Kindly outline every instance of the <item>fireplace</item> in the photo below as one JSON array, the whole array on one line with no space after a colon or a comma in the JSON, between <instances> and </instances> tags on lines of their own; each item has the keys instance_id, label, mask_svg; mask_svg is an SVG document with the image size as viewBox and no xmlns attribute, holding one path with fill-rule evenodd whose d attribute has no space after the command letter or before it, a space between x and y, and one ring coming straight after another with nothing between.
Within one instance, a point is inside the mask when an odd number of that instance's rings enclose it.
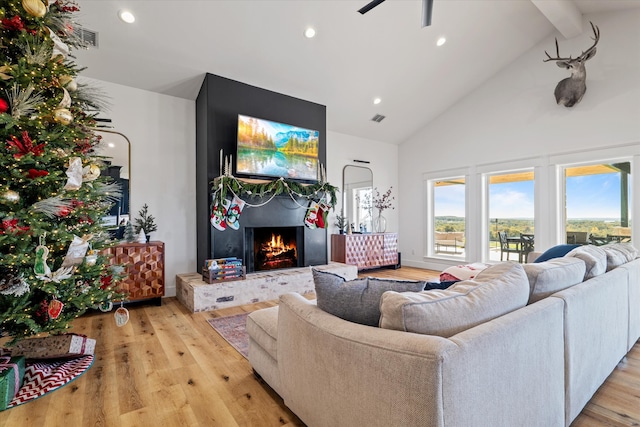
<instances>
[{"instance_id":1,"label":"fireplace","mask_svg":"<svg viewBox=\"0 0 640 427\"><path fill-rule=\"evenodd\" d=\"M248 272L300 267L304 265L303 261L304 257L302 253L304 246L304 227L298 226L291 226L289 227L245 227L245 233L246 237L245 252L246 265Z\"/></svg>"}]
</instances>

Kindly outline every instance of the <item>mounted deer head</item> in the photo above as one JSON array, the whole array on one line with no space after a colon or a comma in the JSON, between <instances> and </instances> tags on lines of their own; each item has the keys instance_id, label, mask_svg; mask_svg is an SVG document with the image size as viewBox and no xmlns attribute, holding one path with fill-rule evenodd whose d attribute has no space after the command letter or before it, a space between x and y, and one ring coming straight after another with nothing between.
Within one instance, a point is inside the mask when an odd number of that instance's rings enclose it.
<instances>
[{"instance_id":1,"label":"mounted deer head","mask_svg":"<svg viewBox=\"0 0 640 427\"><path fill-rule=\"evenodd\" d=\"M555 41L557 56L553 58L545 51L547 58L542 62L556 61L557 66L561 68L565 68L570 71L571 76L560 81L556 87L554 92L557 104L567 107L571 107L580 101L586 91L586 77L585 62L595 56L596 52L596 46L599 40L600 36L599 28L590 22L594 34L593 38L594 42L592 46L575 59L560 57L557 37Z\"/></svg>"}]
</instances>

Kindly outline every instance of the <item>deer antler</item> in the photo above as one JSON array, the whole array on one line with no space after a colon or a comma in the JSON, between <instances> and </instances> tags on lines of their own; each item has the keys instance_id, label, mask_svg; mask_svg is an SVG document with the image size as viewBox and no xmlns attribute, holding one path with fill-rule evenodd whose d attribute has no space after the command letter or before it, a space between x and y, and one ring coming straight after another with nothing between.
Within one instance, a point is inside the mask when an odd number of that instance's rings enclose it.
<instances>
[{"instance_id":1,"label":"deer antler","mask_svg":"<svg viewBox=\"0 0 640 427\"><path fill-rule=\"evenodd\" d=\"M559 56L559 47L557 38L555 38L556 52L557 57L553 58L548 54L546 50L545 51L546 56L547 54L547 59L543 60L543 62L554 61L568 61L572 59L571 56L567 58L565 56L564 58Z\"/></svg>"},{"instance_id":2,"label":"deer antler","mask_svg":"<svg viewBox=\"0 0 640 427\"><path fill-rule=\"evenodd\" d=\"M595 49L600 37L600 33L599 28L590 21L590 24L595 37L592 37L592 40L594 40L594 44L588 49L581 54L577 59L583 59L589 56L593 51ZM551 57L545 49L545 54L547 55L547 59L544 59L543 62L554 61L570 61L574 59L570 56L568 57L560 57L559 51L559 47L557 38L555 39L556 51L556 57Z\"/></svg>"},{"instance_id":3,"label":"deer antler","mask_svg":"<svg viewBox=\"0 0 640 427\"><path fill-rule=\"evenodd\" d=\"M594 41L593 45L586 51L582 52L581 56L579 57L584 58L590 55L596 47L599 41L600 35L599 27L595 26L590 20L590 24L595 37L591 37Z\"/></svg>"}]
</instances>

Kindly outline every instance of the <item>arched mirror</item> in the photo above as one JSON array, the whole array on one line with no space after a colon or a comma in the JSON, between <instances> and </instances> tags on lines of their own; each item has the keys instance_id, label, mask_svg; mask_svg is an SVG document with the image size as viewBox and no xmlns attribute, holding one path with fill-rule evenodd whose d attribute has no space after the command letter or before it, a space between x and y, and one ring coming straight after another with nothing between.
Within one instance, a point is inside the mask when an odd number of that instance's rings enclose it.
<instances>
[{"instance_id":1,"label":"arched mirror","mask_svg":"<svg viewBox=\"0 0 640 427\"><path fill-rule=\"evenodd\" d=\"M343 168L343 214L346 218L346 223L351 224L353 232L368 233L372 232L372 197L373 175L371 169L365 167L348 165Z\"/></svg>"},{"instance_id":2,"label":"arched mirror","mask_svg":"<svg viewBox=\"0 0 640 427\"><path fill-rule=\"evenodd\" d=\"M101 137L101 142L98 146L97 153L102 156L109 157L106 161L108 165L106 169L102 171L102 175L107 175L111 177L120 184L122 193L120 200L116 202L107 215L103 219L104 224L108 229L113 238L120 239L123 237L125 225L129 222L130 190L130 140L123 134L116 131L105 129L96 129L95 134Z\"/></svg>"}]
</instances>

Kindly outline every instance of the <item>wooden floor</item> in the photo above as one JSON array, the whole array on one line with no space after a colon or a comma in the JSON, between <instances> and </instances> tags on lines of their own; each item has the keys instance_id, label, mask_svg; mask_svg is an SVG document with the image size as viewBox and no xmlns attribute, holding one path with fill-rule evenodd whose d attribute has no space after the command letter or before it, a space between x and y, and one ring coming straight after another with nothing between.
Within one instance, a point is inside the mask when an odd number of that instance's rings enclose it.
<instances>
[{"instance_id":1,"label":"wooden floor","mask_svg":"<svg viewBox=\"0 0 640 427\"><path fill-rule=\"evenodd\" d=\"M249 362L222 339L205 320L211 317L221 317L275 305L274 301L203 313L190 313L174 298L165 298L161 307L150 305L130 308L130 322L122 328L116 327L112 313L92 313L75 320L73 331L97 339L95 364L80 378L68 385L39 399L0 413L0 427L19 426L57 427L96 426L140 427L147 426L259 426L305 426L302 422L286 408L278 395L254 378ZM574 423L574 427L599 426L640 426L640 344L636 344ZM411 279L429 279L437 276L437 272L404 267L398 270L379 270L365 275Z\"/></svg>"}]
</instances>

